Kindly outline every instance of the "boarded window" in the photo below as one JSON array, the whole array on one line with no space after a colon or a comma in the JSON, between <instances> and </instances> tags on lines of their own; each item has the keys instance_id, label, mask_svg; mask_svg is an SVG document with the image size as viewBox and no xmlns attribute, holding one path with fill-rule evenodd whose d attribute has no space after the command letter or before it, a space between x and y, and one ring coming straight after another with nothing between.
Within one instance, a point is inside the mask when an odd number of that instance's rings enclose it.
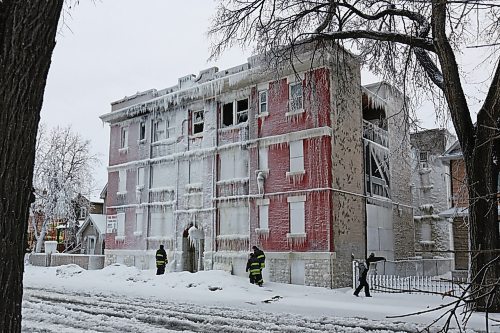
<instances>
[{"instance_id":1,"label":"boarded window","mask_svg":"<svg viewBox=\"0 0 500 333\"><path fill-rule=\"evenodd\" d=\"M144 186L145 175L145 171L144 167L139 167L137 170L137 186L142 187L140 186Z\"/></svg>"},{"instance_id":2,"label":"boarded window","mask_svg":"<svg viewBox=\"0 0 500 333\"><path fill-rule=\"evenodd\" d=\"M292 141L289 143L290 151L290 172L299 172L304 171L303 140L298 140L300 141Z\"/></svg>"},{"instance_id":3,"label":"boarded window","mask_svg":"<svg viewBox=\"0 0 500 333\"><path fill-rule=\"evenodd\" d=\"M174 164L166 163L168 164L156 164L152 166L151 171L152 174L151 179L151 188L160 188L172 186L176 183L176 176Z\"/></svg>"},{"instance_id":4,"label":"boarded window","mask_svg":"<svg viewBox=\"0 0 500 333\"><path fill-rule=\"evenodd\" d=\"M125 236L125 221L126 221L125 217L125 213L118 213L117 216L117 236L121 237L124 236Z\"/></svg>"},{"instance_id":5,"label":"boarded window","mask_svg":"<svg viewBox=\"0 0 500 333\"><path fill-rule=\"evenodd\" d=\"M137 233L142 233L143 219L143 213L142 209L136 211L135 231Z\"/></svg>"},{"instance_id":6,"label":"boarded window","mask_svg":"<svg viewBox=\"0 0 500 333\"><path fill-rule=\"evenodd\" d=\"M259 170L268 170L268 148L259 148Z\"/></svg>"},{"instance_id":7,"label":"boarded window","mask_svg":"<svg viewBox=\"0 0 500 333\"><path fill-rule=\"evenodd\" d=\"M244 178L248 177L248 151L243 151L239 149L233 149L224 151L219 154L220 160L220 180L226 180L238 178Z\"/></svg>"},{"instance_id":8,"label":"boarded window","mask_svg":"<svg viewBox=\"0 0 500 333\"><path fill-rule=\"evenodd\" d=\"M264 229L268 229L269 227L268 223L269 209L269 205L259 205L259 228Z\"/></svg>"},{"instance_id":9,"label":"boarded window","mask_svg":"<svg viewBox=\"0 0 500 333\"><path fill-rule=\"evenodd\" d=\"M119 177L118 192L123 193L127 191L126 188L126 177L127 175L126 170L119 170Z\"/></svg>"},{"instance_id":10,"label":"boarded window","mask_svg":"<svg viewBox=\"0 0 500 333\"><path fill-rule=\"evenodd\" d=\"M305 201L299 201L297 202L289 202L290 225L290 233L295 234L301 234L305 233Z\"/></svg>"},{"instance_id":11,"label":"boarded window","mask_svg":"<svg viewBox=\"0 0 500 333\"><path fill-rule=\"evenodd\" d=\"M193 160L189 161L189 183L191 184L198 183L202 183L202 176L203 178L202 169L202 160Z\"/></svg>"},{"instance_id":12,"label":"boarded window","mask_svg":"<svg viewBox=\"0 0 500 333\"><path fill-rule=\"evenodd\" d=\"M220 235L232 235L236 234L241 235L249 235L248 207L245 205L242 206L223 206L219 208Z\"/></svg>"},{"instance_id":13,"label":"boarded window","mask_svg":"<svg viewBox=\"0 0 500 333\"><path fill-rule=\"evenodd\" d=\"M154 211L150 212L150 226L151 226L150 230L151 236L162 237L173 237L174 224L173 217L172 208L168 208L163 211Z\"/></svg>"}]
</instances>

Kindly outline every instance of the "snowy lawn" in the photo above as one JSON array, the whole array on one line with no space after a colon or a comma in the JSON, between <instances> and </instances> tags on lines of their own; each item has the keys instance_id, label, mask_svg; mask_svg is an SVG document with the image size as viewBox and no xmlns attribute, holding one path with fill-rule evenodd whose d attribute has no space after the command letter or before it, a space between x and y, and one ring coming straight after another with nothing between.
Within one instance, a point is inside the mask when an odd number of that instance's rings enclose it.
<instances>
[{"instance_id":1,"label":"snowy lawn","mask_svg":"<svg viewBox=\"0 0 500 333\"><path fill-rule=\"evenodd\" d=\"M231 275L223 271L179 272L156 276L154 270L141 270L121 265L110 265L101 270L87 271L75 265L45 268L27 265L24 276L23 332L80 332L84 331L159 332L209 332L215 330L225 332L418 332L440 315L436 312L391 319L387 317L423 311L447 303L452 298L429 295L374 293L372 298L354 297L350 288L332 290L324 288L300 286L268 282L262 288L249 284L248 279ZM484 314L474 314L469 320L466 329L485 331ZM490 323L490 332L500 332L500 326ZM500 315L489 316L500 321Z\"/></svg>"}]
</instances>

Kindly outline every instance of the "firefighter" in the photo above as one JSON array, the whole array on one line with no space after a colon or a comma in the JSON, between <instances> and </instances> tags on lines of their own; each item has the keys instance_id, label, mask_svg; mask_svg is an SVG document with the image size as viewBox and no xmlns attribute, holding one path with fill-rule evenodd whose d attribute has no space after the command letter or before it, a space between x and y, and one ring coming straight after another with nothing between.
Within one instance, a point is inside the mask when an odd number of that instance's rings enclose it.
<instances>
[{"instance_id":1,"label":"firefighter","mask_svg":"<svg viewBox=\"0 0 500 333\"><path fill-rule=\"evenodd\" d=\"M250 283L252 284L256 284L260 286L262 286L263 283L262 274L261 264L254 253L250 253L250 256L247 262L246 271L249 272Z\"/></svg>"},{"instance_id":2,"label":"firefighter","mask_svg":"<svg viewBox=\"0 0 500 333\"><path fill-rule=\"evenodd\" d=\"M261 265L261 270L265 268L265 255L263 251L256 246L254 246L252 247L255 255L257 259Z\"/></svg>"},{"instance_id":3,"label":"firefighter","mask_svg":"<svg viewBox=\"0 0 500 333\"><path fill-rule=\"evenodd\" d=\"M168 262L167 255L163 245L160 245L160 247L156 252L156 263L157 271L156 275L161 275L165 273L165 269L166 265Z\"/></svg>"}]
</instances>

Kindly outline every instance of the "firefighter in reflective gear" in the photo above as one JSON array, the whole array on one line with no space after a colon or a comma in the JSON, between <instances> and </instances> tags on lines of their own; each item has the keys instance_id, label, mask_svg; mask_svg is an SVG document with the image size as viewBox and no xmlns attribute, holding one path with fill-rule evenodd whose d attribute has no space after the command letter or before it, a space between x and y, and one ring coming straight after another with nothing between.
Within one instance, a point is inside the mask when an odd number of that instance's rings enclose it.
<instances>
[{"instance_id":1,"label":"firefighter in reflective gear","mask_svg":"<svg viewBox=\"0 0 500 333\"><path fill-rule=\"evenodd\" d=\"M156 259L157 275L161 275L164 274L166 265L168 263L166 251L164 250L164 246L160 244L160 248L156 251Z\"/></svg>"},{"instance_id":2,"label":"firefighter in reflective gear","mask_svg":"<svg viewBox=\"0 0 500 333\"><path fill-rule=\"evenodd\" d=\"M255 284L262 286L263 282L261 270L261 264L254 253L250 253L250 256L247 262L246 271L249 272L250 283Z\"/></svg>"},{"instance_id":3,"label":"firefighter in reflective gear","mask_svg":"<svg viewBox=\"0 0 500 333\"><path fill-rule=\"evenodd\" d=\"M265 267L265 255L263 251L256 246L254 246L252 247L255 255L261 265L261 269L264 269Z\"/></svg>"}]
</instances>

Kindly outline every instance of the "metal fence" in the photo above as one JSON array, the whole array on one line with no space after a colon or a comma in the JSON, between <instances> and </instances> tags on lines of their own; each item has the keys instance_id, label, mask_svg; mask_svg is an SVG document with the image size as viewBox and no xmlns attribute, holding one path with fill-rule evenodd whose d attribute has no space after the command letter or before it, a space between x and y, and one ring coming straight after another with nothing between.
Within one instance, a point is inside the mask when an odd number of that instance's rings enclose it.
<instances>
[{"instance_id":1,"label":"metal fence","mask_svg":"<svg viewBox=\"0 0 500 333\"><path fill-rule=\"evenodd\" d=\"M463 290L467 287L467 278L445 278L438 276L410 276L404 277L393 275L377 275L372 268L368 273L367 280L371 292L390 293L419 293L423 294L428 293L437 293L445 295L453 295L457 296L461 294ZM353 288L356 288L359 284L359 272L357 268L357 262L353 262Z\"/></svg>"}]
</instances>

